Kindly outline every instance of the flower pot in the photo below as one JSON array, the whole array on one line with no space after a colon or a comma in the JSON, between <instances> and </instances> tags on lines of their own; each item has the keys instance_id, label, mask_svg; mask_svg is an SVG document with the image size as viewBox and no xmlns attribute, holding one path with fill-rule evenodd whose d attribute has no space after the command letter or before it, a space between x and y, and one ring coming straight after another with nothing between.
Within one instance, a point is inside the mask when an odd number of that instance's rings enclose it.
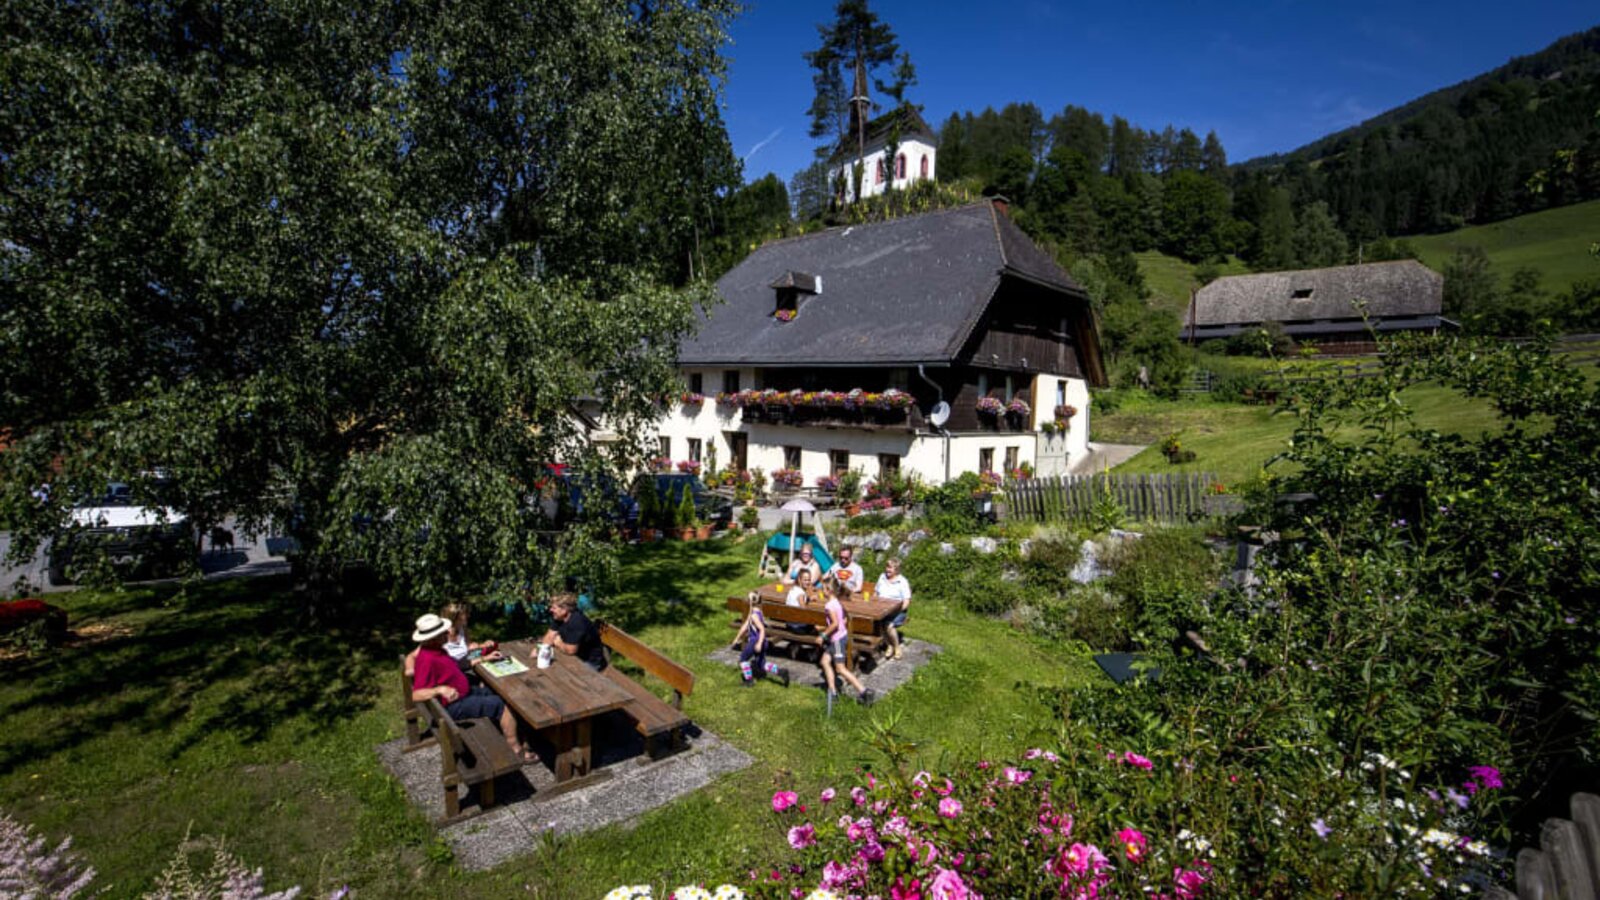
<instances>
[{"instance_id":1,"label":"flower pot","mask_svg":"<svg viewBox=\"0 0 1600 900\"><path fill-rule=\"evenodd\" d=\"M847 517L853 517L858 516L861 512L861 503L848 503L845 507L845 512Z\"/></svg>"},{"instance_id":2,"label":"flower pot","mask_svg":"<svg viewBox=\"0 0 1600 900\"><path fill-rule=\"evenodd\" d=\"M696 534L696 529L690 527L686 528L680 528L676 530L676 536L679 541L689 541L694 539Z\"/></svg>"},{"instance_id":3,"label":"flower pot","mask_svg":"<svg viewBox=\"0 0 1600 900\"><path fill-rule=\"evenodd\" d=\"M713 528L710 523L698 526L696 530L696 535L699 540L706 540L710 538Z\"/></svg>"},{"instance_id":4,"label":"flower pot","mask_svg":"<svg viewBox=\"0 0 1600 900\"><path fill-rule=\"evenodd\" d=\"M647 543L653 543L661 539L661 533L658 529L646 528L641 531L641 539Z\"/></svg>"}]
</instances>

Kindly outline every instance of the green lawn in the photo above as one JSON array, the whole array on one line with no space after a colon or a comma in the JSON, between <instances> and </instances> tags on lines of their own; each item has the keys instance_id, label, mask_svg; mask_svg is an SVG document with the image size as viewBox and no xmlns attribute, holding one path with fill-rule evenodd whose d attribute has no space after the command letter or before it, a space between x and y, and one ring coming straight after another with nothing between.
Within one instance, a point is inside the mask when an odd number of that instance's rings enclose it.
<instances>
[{"instance_id":1,"label":"green lawn","mask_svg":"<svg viewBox=\"0 0 1600 900\"><path fill-rule=\"evenodd\" d=\"M1210 472L1229 485L1255 477L1266 463L1285 448L1295 426L1294 416L1282 408L1216 402L1205 396L1166 401L1135 392L1115 414L1098 413L1093 419L1093 440L1153 445L1115 469L1120 472ZM1417 424L1446 432L1476 434L1496 425L1499 419L1491 407L1480 401L1466 400L1445 388L1423 385L1403 392L1401 397L1414 411ZM1184 448L1196 452L1196 461L1177 465L1169 463L1156 445L1168 434L1177 433Z\"/></svg>"},{"instance_id":2,"label":"green lawn","mask_svg":"<svg viewBox=\"0 0 1600 900\"><path fill-rule=\"evenodd\" d=\"M1590 245L1600 240L1600 199L1530 214L1486 225L1467 227L1443 234L1406 238L1416 246L1424 263L1440 271L1457 248L1476 245L1483 248L1503 282L1518 268L1530 267L1542 274L1542 286L1553 292L1565 292L1575 280L1600 278L1600 264L1589 252Z\"/></svg>"},{"instance_id":3,"label":"green lawn","mask_svg":"<svg viewBox=\"0 0 1600 900\"><path fill-rule=\"evenodd\" d=\"M0 696L0 807L35 825L55 841L68 834L117 897L147 889L186 832L222 837L247 865L264 867L270 889L302 883L313 897L347 883L368 898L492 893L593 899L623 881L672 886L774 858L781 841L766 804L777 785L815 792L869 759L862 735L871 720L898 716L900 732L921 742L925 760L1017 749L1043 736L1044 722L1018 685L1082 683L1096 678L1093 662L1080 652L1043 643L1002 623L924 600L908 633L946 648L908 684L867 710L846 703L828 721L818 690L763 684L743 690L734 671L705 657L732 637L723 599L752 585L758 543L750 539L633 549L625 552L623 589L607 606L607 617L696 671L699 681L685 708L696 722L754 755L756 764L632 824L557 841L488 873L465 874L453 869L449 852L377 761L373 747L401 735L396 666L417 609L364 598L350 599L307 626L281 584L260 581L208 584L185 591L78 592L53 598L70 610L74 627L101 634L102 642L38 659L9 661ZM478 637L523 637L529 629L487 619L474 632Z\"/></svg>"},{"instance_id":4,"label":"green lawn","mask_svg":"<svg viewBox=\"0 0 1600 900\"><path fill-rule=\"evenodd\" d=\"M1150 293L1149 303L1154 307L1171 310L1181 318L1189 302L1191 289L1200 286L1193 274L1196 266L1176 257L1169 256L1157 251L1144 251L1133 254ZM1236 257L1230 256L1225 264L1218 266L1221 275L1243 274L1249 271L1248 267Z\"/></svg>"}]
</instances>

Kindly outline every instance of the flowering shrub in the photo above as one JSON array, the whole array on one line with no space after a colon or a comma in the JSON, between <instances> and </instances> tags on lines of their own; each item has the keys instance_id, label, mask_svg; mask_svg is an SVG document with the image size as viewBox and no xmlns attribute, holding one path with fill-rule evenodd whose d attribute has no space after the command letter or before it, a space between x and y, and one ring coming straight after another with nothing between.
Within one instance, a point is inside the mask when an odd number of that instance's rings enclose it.
<instances>
[{"instance_id":1,"label":"flowering shrub","mask_svg":"<svg viewBox=\"0 0 1600 900\"><path fill-rule=\"evenodd\" d=\"M1019 417L1026 417L1030 415L1031 411L1030 405L1024 400L1017 396L1006 404L1006 412L1011 415Z\"/></svg>"},{"instance_id":2,"label":"flowering shrub","mask_svg":"<svg viewBox=\"0 0 1600 900\"><path fill-rule=\"evenodd\" d=\"M1055 407L1053 411L1054 418L1060 423L1064 423L1068 422L1077 415L1078 410L1075 406L1068 404L1063 404Z\"/></svg>"},{"instance_id":3,"label":"flowering shrub","mask_svg":"<svg viewBox=\"0 0 1600 900\"><path fill-rule=\"evenodd\" d=\"M706 401L706 395L694 392L685 392L679 397L680 403L683 407L697 409L703 406Z\"/></svg>"},{"instance_id":4,"label":"flowering shrub","mask_svg":"<svg viewBox=\"0 0 1600 900\"><path fill-rule=\"evenodd\" d=\"M861 508L865 511L879 511L888 509L893 506L893 500L887 497L876 497L876 498L865 500L861 503Z\"/></svg>"},{"instance_id":5,"label":"flowering shrub","mask_svg":"<svg viewBox=\"0 0 1600 900\"><path fill-rule=\"evenodd\" d=\"M771 472L771 478L773 485L789 488L797 488L803 485L803 474L797 469L782 468Z\"/></svg>"},{"instance_id":6,"label":"flowering shrub","mask_svg":"<svg viewBox=\"0 0 1600 900\"><path fill-rule=\"evenodd\" d=\"M781 790L771 797L773 825L792 852L740 878L750 896L778 900L825 897L972 900L983 897L1156 898L1171 900L1242 896L1431 896L1440 889L1459 889L1467 869L1493 870L1485 843L1461 837L1450 828L1451 816L1494 793L1502 779L1492 766L1472 768L1462 790L1414 790L1408 799L1386 796L1390 786L1408 783L1411 775L1383 757L1350 772L1332 770L1309 757L1323 783L1338 788L1332 794L1291 792L1244 765L1085 745L1059 753L1033 748L1009 763L982 761L945 773L909 772L903 756L844 792L830 786L811 804L795 790Z\"/></svg>"},{"instance_id":7,"label":"flowering shrub","mask_svg":"<svg viewBox=\"0 0 1600 900\"><path fill-rule=\"evenodd\" d=\"M0 603L0 636L24 631L25 629L38 631L46 644L55 644L66 634L67 614L64 610L36 598L28 598Z\"/></svg>"},{"instance_id":8,"label":"flowering shrub","mask_svg":"<svg viewBox=\"0 0 1600 900\"><path fill-rule=\"evenodd\" d=\"M16 820L8 814L0 814L0 896L11 897L31 896L53 900L66 900L86 890L95 877L95 870L82 864L71 851L72 838L66 838L53 849L49 847L45 838L34 834L32 827Z\"/></svg>"},{"instance_id":9,"label":"flowering shrub","mask_svg":"<svg viewBox=\"0 0 1600 900\"><path fill-rule=\"evenodd\" d=\"M791 322L797 315L797 310L791 309L780 309L774 312L773 317L780 322Z\"/></svg>"},{"instance_id":10,"label":"flowering shrub","mask_svg":"<svg viewBox=\"0 0 1600 900\"><path fill-rule=\"evenodd\" d=\"M840 483L840 478L833 476L825 475L817 477L815 484L819 491L826 492L833 492L837 491Z\"/></svg>"},{"instance_id":11,"label":"flowering shrub","mask_svg":"<svg viewBox=\"0 0 1600 900\"><path fill-rule=\"evenodd\" d=\"M985 396L978 399L975 404L975 408L980 414L991 415L999 415L1005 408L1004 404L997 398Z\"/></svg>"},{"instance_id":12,"label":"flowering shrub","mask_svg":"<svg viewBox=\"0 0 1600 900\"><path fill-rule=\"evenodd\" d=\"M654 470L659 473L667 473L672 471L673 465L673 461L670 457L662 456L652 458L651 463Z\"/></svg>"},{"instance_id":13,"label":"flowering shrub","mask_svg":"<svg viewBox=\"0 0 1600 900\"><path fill-rule=\"evenodd\" d=\"M684 474L698 475L702 468L702 462L694 460L683 460L676 464L677 471Z\"/></svg>"},{"instance_id":14,"label":"flowering shrub","mask_svg":"<svg viewBox=\"0 0 1600 900\"><path fill-rule=\"evenodd\" d=\"M978 479L982 488L989 489L995 489L1001 487L1003 483L1003 478L999 473L992 471L985 471L978 474Z\"/></svg>"}]
</instances>

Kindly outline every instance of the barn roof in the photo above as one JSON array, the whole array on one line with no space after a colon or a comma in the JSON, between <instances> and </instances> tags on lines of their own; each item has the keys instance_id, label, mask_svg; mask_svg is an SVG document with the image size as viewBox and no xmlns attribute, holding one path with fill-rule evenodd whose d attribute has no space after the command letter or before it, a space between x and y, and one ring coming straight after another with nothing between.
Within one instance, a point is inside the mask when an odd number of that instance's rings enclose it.
<instances>
[{"instance_id":1,"label":"barn roof","mask_svg":"<svg viewBox=\"0 0 1600 900\"><path fill-rule=\"evenodd\" d=\"M1221 277L1197 291L1193 307L1185 316L1186 328L1192 319L1197 326L1243 325L1270 321L1286 323L1340 320L1358 316L1356 301L1364 302L1366 314L1377 320L1386 317L1438 316L1442 309L1443 277L1414 259L1337 267Z\"/></svg>"},{"instance_id":2,"label":"barn roof","mask_svg":"<svg viewBox=\"0 0 1600 900\"><path fill-rule=\"evenodd\" d=\"M681 344L679 358L683 365L757 365L762 366L947 364L956 360L1006 278L1037 285L1065 311L1075 310L1088 325L1080 340L1098 342L1084 289L1006 216L987 201L878 223L836 228L766 244L756 250L716 283L723 303L708 309L697 333ZM816 294L798 294L798 314L790 322L775 319L777 285L800 284L811 278L820 289ZM1084 355L1087 366L1098 363L1097 345Z\"/></svg>"}]
</instances>

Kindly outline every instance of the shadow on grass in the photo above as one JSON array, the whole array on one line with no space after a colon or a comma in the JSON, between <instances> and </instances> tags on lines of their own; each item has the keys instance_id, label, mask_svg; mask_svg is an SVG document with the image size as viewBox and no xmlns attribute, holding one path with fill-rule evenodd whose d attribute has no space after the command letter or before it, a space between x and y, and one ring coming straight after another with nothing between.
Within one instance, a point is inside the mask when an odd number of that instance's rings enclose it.
<instances>
[{"instance_id":1,"label":"shadow on grass","mask_svg":"<svg viewBox=\"0 0 1600 900\"><path fill-rule=\"evenodd\" d=\"M698 543L663 542L634 548L627 560L617 594L605 604L605 617L625 630L631 631L655 625L683 625L700 623L717 614L721 604L707 603L709 592L745 573L755 578L751 565L742 550L731 552L722 539Z\"/></svg>"},{"instance_id":2,"label":"shadow on grass","mask_svg":"<svg viewBox=\"0 0 1600 900\"><path fill-rule=\"evenodd\" d=\"M100 642L89 648L27 660L7 675L11 684L20 686L0 708L0 718L47 711L52 725L27 731L16 729L0 741L0 772L71 749L116 727L168 742L171 756L213 733L224 732L247 744L264 739L274 728L297 718L322 731L375 701L373 667L392 663L408 647L409 616L372 594L348 596L315 627L305 626L284 580L253 580L139 591L85 604L90 616L127 615L146 619L129 634Z\"/></svg>"}]
</instances>

